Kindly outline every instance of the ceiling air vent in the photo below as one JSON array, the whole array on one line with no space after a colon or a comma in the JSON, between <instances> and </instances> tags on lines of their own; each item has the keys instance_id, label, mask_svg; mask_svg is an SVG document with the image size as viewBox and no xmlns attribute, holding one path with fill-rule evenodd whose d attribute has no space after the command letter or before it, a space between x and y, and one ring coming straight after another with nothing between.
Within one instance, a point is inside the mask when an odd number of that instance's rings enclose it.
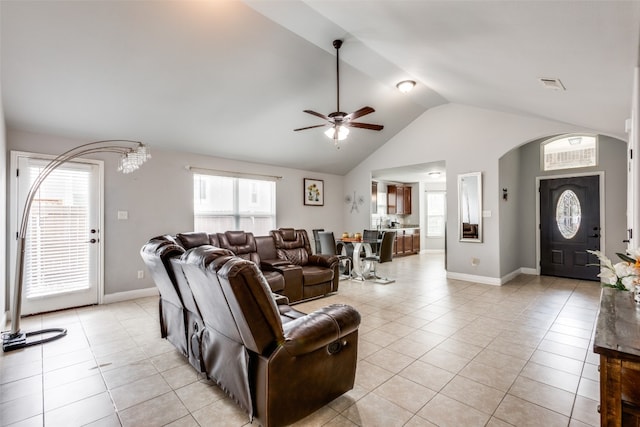
<instances>
[{"instance_id":1,"label":"ceiling air vent","mask_svg":"<svg viewBox=\"0 0 640 427\"><path fill-rule=\"evenodd\" d=\"M555 78L539 78L540 83L547 89L564 91L565 90L566 90L562 83L559 79Z\"/></svg>"}]
</instances>

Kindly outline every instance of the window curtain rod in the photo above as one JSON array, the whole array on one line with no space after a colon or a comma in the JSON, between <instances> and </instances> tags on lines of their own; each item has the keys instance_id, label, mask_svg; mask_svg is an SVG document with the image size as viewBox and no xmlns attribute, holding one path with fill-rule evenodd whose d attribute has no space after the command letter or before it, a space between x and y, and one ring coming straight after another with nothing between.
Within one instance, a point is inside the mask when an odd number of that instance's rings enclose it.
<instances>
[{"instance_id":1,"label":"window curtain rod","mask_svg":"<svg viewBox=\"0 0 640 427\"><path fill-rule=\"evenodd\" d=\"M254 174L222 170L205 168L191 166L187 165L185 168L191 172L196 173L211 175L221 176L242 178L264 180L268 180L275 181L280 180L284 177L280 176L259 174Z\"/></svg>"}]
</instances>

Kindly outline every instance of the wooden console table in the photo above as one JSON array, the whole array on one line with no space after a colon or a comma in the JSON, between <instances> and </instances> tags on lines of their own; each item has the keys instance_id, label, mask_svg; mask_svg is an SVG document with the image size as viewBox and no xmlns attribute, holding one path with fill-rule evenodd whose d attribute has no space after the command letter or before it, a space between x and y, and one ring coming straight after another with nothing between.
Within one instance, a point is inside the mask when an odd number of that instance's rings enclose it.
<instances>
[{"instance_id":1,"label":"wooden console table","mask_svg":"<svg viewBox=\"0 0 640 427\"><path fill-rule=\"evenodd\" d=\"M594 343L594 352L600 354L600 414L602 427L621 426L640 426L640 304L635 304L632 292L619 291L611 288L602 288L600 306L597 320Z\"/></svg>"}]
</instances>

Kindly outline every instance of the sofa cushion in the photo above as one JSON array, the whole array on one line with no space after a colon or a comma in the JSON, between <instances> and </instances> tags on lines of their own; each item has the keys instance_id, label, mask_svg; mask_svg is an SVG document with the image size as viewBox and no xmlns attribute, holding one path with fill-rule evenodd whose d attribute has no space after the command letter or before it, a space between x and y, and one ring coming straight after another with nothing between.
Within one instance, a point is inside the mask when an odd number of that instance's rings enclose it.
<instances>
[{"instance_id":1,"label":"sofa cushion","mask_svg":"<svg viewBox=\"0 0 640 427\"><path fill-rule=\"evenodd\" d=\"M318 284L327 282L331 282L334 273L332 269L329 269L325 267L310 265L306 265L308 266L303 267L303 278L305 286Z\"/></svg>"}]
</instances>

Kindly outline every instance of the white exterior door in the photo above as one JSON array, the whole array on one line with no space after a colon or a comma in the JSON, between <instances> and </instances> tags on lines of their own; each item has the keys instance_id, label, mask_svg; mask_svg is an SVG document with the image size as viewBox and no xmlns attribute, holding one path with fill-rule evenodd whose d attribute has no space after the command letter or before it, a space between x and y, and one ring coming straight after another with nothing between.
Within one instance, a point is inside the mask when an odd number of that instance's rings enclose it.
<instances>
[{"instance_id":1,"label":"white exterior door","mask_svg":"<svg viewBox=\"0 0 640 427\"><path fill-rule=\"evenodd\" d=\"M80 161L67 163L54 170L41 185L32 203L25 244L24 273L22 300L22 314L24 315L98 303L101 290L102 271L101 266L101 231L102 217L101 213L102 161ZM12 219L12 234L15 238L27 194L32 184L42 169L51 160L46 157L27 153L13 153L12 160L17 168L15 178L15 215ZM14 264L16 259L14 243L12 253ZM15 282L15 271L12 271L12 286Z\"/></svg>"}]
</instances>

